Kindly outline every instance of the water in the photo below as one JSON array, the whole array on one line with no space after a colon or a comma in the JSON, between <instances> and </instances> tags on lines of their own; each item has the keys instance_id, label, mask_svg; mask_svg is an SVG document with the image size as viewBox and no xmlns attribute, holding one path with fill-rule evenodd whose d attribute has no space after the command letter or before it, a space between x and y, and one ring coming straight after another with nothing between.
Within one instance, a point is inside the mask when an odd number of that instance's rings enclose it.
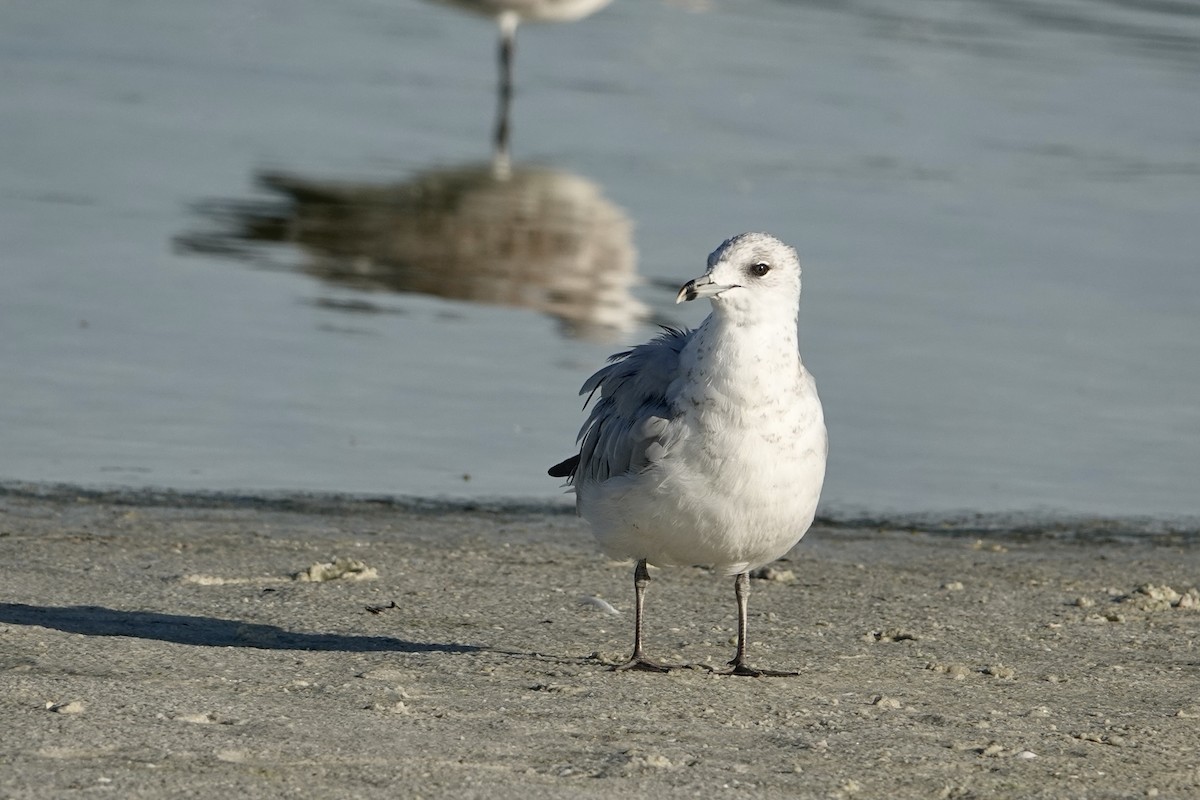
<instances>
[{"instance_id":1,"label":"water","mask_svg":"<svg viewBox=\"0 0 1200 800\"><path fill-rule=\"evenodd\" d=\"M1200 513L1200 215L1200 13L1191 5L1072 0L942 3L661 2L621 0L580 23L520 28L509 174L491 164L496 30L487 22L418 0L231 0L191 3L25 0L7 4L0 39L0 243L0 479L223 490L306 489L454 497L562 498L545 468L568 454L582 416L575 390L608 353L649 336L655 323L696 324L706 309L671 305L678 284L703 272L704 256L726 235L766 229L798 245L805 267L801 344L825 401L832 442L825 512L1054 511L1167 518Z\"/></svg>"}]
</instances>

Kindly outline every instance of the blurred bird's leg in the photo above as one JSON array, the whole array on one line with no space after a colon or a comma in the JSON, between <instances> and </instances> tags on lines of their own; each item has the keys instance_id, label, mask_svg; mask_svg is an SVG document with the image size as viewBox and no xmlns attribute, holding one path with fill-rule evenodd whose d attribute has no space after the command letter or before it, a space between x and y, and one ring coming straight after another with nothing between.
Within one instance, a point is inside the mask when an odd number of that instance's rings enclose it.
<instances>
[{"instance_id":1,"label":"blurred bird's leg","mask_svg":"<svg viewBox=\"0 0 1200 800\"><path fill-rule=\"evenodd\" d=\"M509 127L510 111L513 88L513 63L515 47L515 35L519 19L515 12L508 11L501 14L498 19L500 30L498 103L494 141L496 158L507 160L509 147L510 132Z\"/></svg>"}]
</instances>

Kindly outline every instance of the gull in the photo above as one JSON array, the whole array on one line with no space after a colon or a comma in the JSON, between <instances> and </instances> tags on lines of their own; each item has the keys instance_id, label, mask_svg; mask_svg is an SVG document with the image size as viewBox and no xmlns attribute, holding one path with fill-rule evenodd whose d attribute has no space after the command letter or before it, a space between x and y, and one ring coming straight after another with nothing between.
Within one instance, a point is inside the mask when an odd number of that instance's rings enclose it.
<instances>
[{"instance_id":1,"label":"gull","mask_svg":"<svg viewBox=\"0 0 1200 800\"><path fill-rule=\"evenodd\" d=\"M567 478L576 493L578 513L588 521L603 552L617 560L634 560L635 615L633 655L616 669L664 672L672 668L647 658L643 646L643 615L649 565L708 565L733 576L738 618L736 655L720 673L753 676L797 674L754 668L746 663L749 572L784 555L812 526L824 478L829 441L814 380L800 359L796 321L800 294L800 264L795 250L767 233L745 233L724 241L708 258L706 274L682 285L675 302L709 298L713 312L694 331L667 329L650 341L614 356L584 383L579 394L599 395L578 436L579 453L549 469L550 476Z\"/></svg>"}]
</instances>

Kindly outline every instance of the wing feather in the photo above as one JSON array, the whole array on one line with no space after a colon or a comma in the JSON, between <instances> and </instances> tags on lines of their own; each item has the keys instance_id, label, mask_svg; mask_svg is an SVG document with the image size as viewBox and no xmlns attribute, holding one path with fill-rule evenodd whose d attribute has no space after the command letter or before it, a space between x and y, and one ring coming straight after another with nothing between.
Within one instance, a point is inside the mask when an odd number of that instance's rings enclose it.
<instances>
[{"instance_id":1,"label":"wing feather","mask_svg":"<svg viewBox=\"0 0 1200 800\"><path fill-rule=\"evenodd\" d=\"M580 453L552 469L563 474L569 469L568 480L575 485L585 482L601 482L611 477L640 471L665 453L672 413L667 391L679 372L680 353L691 335L688 331L664 328L663 332L649 342L610 357L609 363L587 379L579 392L595 402L578 436Z\"/></svg>"}]
</instances>

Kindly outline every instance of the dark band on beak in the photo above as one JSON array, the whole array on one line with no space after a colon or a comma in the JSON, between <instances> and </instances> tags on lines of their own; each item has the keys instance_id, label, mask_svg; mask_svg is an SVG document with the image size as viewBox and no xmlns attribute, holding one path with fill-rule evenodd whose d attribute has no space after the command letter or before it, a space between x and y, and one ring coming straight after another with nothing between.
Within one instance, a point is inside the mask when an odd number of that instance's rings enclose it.
<instances>
[{"instance_id":1,"label":"dark band on beak","mask_svg":"<svg viewBox=\"0 0 1200 800\"><path fill-rule=\"evenodd\" d=\"M691 280L682 286L676 298L676 303L695 300L700 296L696 288L696 280Z\"/></svg>"}]
</instances>

